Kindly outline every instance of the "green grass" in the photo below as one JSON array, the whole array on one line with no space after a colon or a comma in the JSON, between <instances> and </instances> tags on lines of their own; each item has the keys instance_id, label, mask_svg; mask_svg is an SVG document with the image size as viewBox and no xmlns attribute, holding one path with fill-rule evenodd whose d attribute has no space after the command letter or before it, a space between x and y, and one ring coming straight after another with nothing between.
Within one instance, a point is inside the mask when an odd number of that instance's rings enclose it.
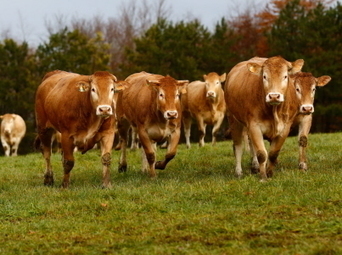
<instances>
[{"instance_id":1,"label":"green grass","mask_svg":"<svg viewBox=\"0 0 342 255\"><path fill-rule=\"evenodd\" d=\"M342 151L341 147L342 133L334 134L314 134L309 136L309 172L303 173L297 169L298 153L296 138L292 137L287 140L279 157L279 164L272 180L266 183L260 183L258 176L249 175L249 157L245 154L243 164L245 177L239 180L234 177L234 161L231 141L219 142L215 148L208 144L201 149L194 143L189 151L181 143L177 155L164 171L158 171L158 179L152 180L141 173L140 151L128 152L128 173L118 174L117 169L119 152L113 150L112 177L113 189L101 189L101 167L98 149L82 155L76 152L76 163L72 171L70 188L66 191L60 188L62 177L61 155L53 155L53 164L55 176L55 187L43 187L44 161L40 153L31 154L14 158L1 157L0 184L0 254L318 254L342 254ZM164 155L165 150L159 150L159 159Z\"/></svg>"}]
</instances>

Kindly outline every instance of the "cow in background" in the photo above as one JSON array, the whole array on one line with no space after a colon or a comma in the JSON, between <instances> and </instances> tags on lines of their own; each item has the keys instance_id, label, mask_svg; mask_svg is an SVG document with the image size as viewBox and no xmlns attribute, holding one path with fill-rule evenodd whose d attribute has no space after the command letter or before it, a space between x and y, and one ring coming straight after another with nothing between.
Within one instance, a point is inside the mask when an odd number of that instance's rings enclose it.
<instances>
[{"instance_id":1,"label":"cow in background","mask_svg":"<svg viewBox=\"0 0 342 255\"><path fill-rule=\"evenodd\" d=\"M224 88L227 107L228 117L234 148L236 163L235 172L238 177L242 176L241 160L243 151L243 132L245 127L251 142L251 149L257 160L257 166L260 171L261 181L266 181L268 177L272 176L279 153L282 146L298 113L298 101L295 88L291 86L289 76L299 72L304 64L304 60L300 59L293 62L288 61L279 56L275 56L267 59L256 57L238 64L232 68L227 77ZM271 141L269 154L265 148L264 137Z\"/></svg>"},{"instance_id":2,"label":"cow in background","mask_svg":"<svg viewBox=\"0 0 342 255\"><path fill-rule=\"evenodd\" d=\"M2 119L1 126L1 140L3 148L4 148L5 156L17 156L17 153L19 145L25 135L26 131L26 126L25 122L22 117L16 114L5 114L0 116L1 121Z\"/></svg>"},{"instance_id":3,"label":"cow in background","mask_svg":"<svg viewBox=\"0 0 342 255\"><path fill-rule=\"evenodd\" d=\"M35 109L37 127L38 135L36 139L36 147L41 147L46 163L46 171L44 177L44 185L53 185L54 181L50 159L51 155L51 141L53 134L57 131L61 133L62 163L64 171L64 175L62 185L66 189L69 185L70 173L74 165L74 159L73 152L76 145L82 153L86 153L90 149L99 141L101 145L101 160L103 168L103 187L111 187L110 174L111 154L115 131L115 108L113 98L116 91L124 89L124 84L121 84L114 75L108 72L100 71L90 75L83 75L61 71L57 70L46 74L36 92Z\"/></svg>"},{"instance_id":4,"label":"cow in background","mask_svg":"<svg viewBox=\"0 0 342 255\"><path fill-rule=\"evenodd\" d=\"M127 170L127 165L126 152L128 131L131 126L136 130L142 147L143 158L142 171L148 173L151 178L156 176L155 169L165 169L167 163L175 157L180 136L181 118L181 107L180 98L183 88L189 82L185 80L176 80L169 76L165 76L143 72L130 75L126 80L130 85L119 96L117 104L118 128L121 140L121 154L118 171L123 172ZM167 139L169 143L164 161L156 161L156 143L164 140Z\"/></svg>"},{"instance_id":5,"label":"cow in background","mask_svg":"<svg viewBox=\"0 0 342 255\"><path fill-rule=\"evenodd\" d=\"M190 137L192 118L196 120L199 132L199 145L201 148L205 144L204 140L206 132L206 125L213 125L212 134L212 145L216 144L217 134L225 116L226 110L226 104L224 98L224 92L222 88L222 84L226 78L226 73L222 74L221 76L214 72L212 72L207 75L203 75L204 81L195 81L188 84L187 89L187 93L183 95L181 100L183 113L183 122L187 148L191 148Z\"/></svg>"}]
</instances>

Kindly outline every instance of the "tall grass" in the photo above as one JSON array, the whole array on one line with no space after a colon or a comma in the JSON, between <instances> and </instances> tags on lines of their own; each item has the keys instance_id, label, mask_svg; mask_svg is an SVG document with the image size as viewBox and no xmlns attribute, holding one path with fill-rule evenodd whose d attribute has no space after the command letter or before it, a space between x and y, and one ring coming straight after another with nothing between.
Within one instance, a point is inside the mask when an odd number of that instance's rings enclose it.
<instances>
[{"instance_id":1,"label":"tall grass","mask_svg":"<svg viewBox=\"0 0 342 255\"><path fill-rule=\"evenodd\" d=\"M1 157L0 184L0 254L7 254L342 254L342 198L341 147L342 133L334 134L314 134L309 137L309 171L304 173L297 170L298 152L296 137L291 137L287 140L279 157L279 163L273 179L266 183L259 182L259 177L249 174L249 158L246 154L243 159L244 178L238 180L234 176L234 160L231 141L220 142L214 147L208 144L201 149L194 143L189 151L182 143L174 160L170 162L166 170L158 172L158 179L152 180L141 173L140 151L130 151L128 155L128 172L123 174L117 173L118 152L113 151L112 174L113 189L101 189L101 166L98 149L83 155L76 153L76 163L72 172L70 189L66 190L59 187L62 180L61 156L56 154L52 156L56 187L43 187L44 161L40 153L12 158ZM165 150L158 150L159 158L164 155Z\"/></svg>"}]
</instances>

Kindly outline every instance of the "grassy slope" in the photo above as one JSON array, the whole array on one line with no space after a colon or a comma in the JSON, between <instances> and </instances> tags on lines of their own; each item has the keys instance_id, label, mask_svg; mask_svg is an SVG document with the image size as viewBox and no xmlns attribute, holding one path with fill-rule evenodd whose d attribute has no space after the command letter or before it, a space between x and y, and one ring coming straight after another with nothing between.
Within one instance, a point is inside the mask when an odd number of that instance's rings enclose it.
<instances>
[{"instance_id":1,"label":"grassy slope","mask_svg":"<svg viewBox=\"0 0 342 255\"><path fill-rule=\"evenodd\" d=\"M342 254L342 198L341 147L342 134L316 134L310 136L309 159L309 171L304 173L297 170L297 147L296 138L288 138L280 155L278 168L273 179L266 183L260 183L257 177L248 174L249 156L245 155L243 164L246 176L239 181L233 176L234 162L231 141L221 142L214 148L207 144L203 149L194 144L191 150L187 150L184 145L180 145L176 158L170 163L165 171L160 171L157 180L151 180L140 172L140 151L130 152L128 156L129 170L124 174L117 174L118 151L113 151L112 178L114 188L110 190L100 190L101 178L99 151L91 151L84 155L76 153L76 163L71 176L72 181L70 190L63 190L57 187L61 182L62 174L60 155L53 155L53 166L55 170L56 187L50 188L42 186L44 163L42 156L38 153L14 158L3 158L0 173L0 240L0 253L5 254L186 254ZM159 150L159 159L165 151Z\"/></svg>"}]
</instances>

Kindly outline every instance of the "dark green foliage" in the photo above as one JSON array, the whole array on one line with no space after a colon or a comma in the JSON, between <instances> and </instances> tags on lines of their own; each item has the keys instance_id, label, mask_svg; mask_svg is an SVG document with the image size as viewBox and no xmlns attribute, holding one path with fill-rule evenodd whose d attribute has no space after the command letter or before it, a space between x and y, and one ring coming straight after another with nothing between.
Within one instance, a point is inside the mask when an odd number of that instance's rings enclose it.
<instances>
[{"instance_id":1,"label":"dark green foliage","mask_svg":"<svg viewBox=\"0 0 342 255\"><path fill-rule=\"evenodd\" d=\"M96 34L94 38L90 38L78 30L70 31L66 28L56 33L51 35L48 42L38 46L36 53L38 61L39 70L42 74L56 69L78 73L83 74L90 74L96 71L101 71L108 70L109 60L109 55L108 51L109 45L105 43L100 33Z\"/></svg>"},{"instance_id":2,"label":"dark green foliage","mask_svg":"<svg viewBox=\"0 0 342 255\"><path fill-rule=\"evenodd\" d=\"M224 21L217 25L213 35L202 25L196 20L186 23L182 21L174 24L163 19L154 24L142 37L135 39L136 49L127 51L128 65L123 66L124 72L128 74L135 72L145 71L164 75L168 74L178 79L184 79L193 80L202 79L203 74L214 71L221 73L226 71L230 57L232 55L229 50L230 42L228 36L228 27Z\"/></svg>"}]
</instances>

